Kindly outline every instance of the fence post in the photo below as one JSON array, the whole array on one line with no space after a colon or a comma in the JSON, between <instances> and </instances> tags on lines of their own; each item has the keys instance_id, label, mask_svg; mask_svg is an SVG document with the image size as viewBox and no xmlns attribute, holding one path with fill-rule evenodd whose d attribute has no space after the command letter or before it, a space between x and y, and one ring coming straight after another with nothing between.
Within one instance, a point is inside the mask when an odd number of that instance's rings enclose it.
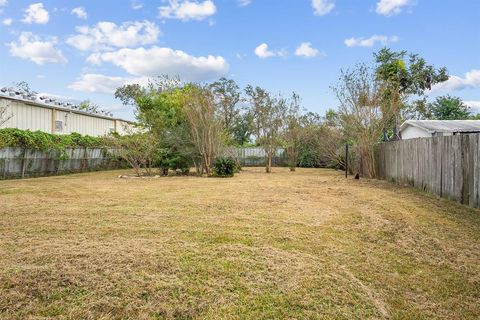
<instances>
[{"instance_id":1,"label":"fence post","mask_svg":"<svg viewBox=\"0 0 480 320\"><path fill-rule=\"evenodd\" d=\"M24 178L25 176L26 166L27 158L26 160L27 149L25 148L23 148L22 157L21 165L22 169L21 174L21 178Z\"/></svg>"},{"instance_id":2,"label":"fence post","mask_svg":"<svg viewBox=\"0 0 480 320\"><path fill-rule=\"evenodd\" d=\"M348 178L348 173L349 159L348 155L349 151L349 147L348 143L344 146L346 146L345 151L345 178Z\"/></svg>"}]
</instances>

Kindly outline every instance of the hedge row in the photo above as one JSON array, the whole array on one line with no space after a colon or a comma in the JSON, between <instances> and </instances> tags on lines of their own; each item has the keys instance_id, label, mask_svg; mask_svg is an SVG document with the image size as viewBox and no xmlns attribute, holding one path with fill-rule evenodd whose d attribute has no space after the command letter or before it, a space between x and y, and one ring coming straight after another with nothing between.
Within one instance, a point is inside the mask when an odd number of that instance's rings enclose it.
<instances>
[{"instance_id":1,"label":"hedge row","mask_svg":"<svg viewBox=\"0 0 480 320\"><path fill-rule=\"evenodd\" d=\"M86 148L105 147L105 139L103 138L88 136L83 136L77 133L73 133L66 135L59 135L47 133L40 131L33 131L8 128L6 129L0 129L0 148L11 147L18 147L35 150L64 150L68 148L84 147Z\"/></svg>"}]
</instances>

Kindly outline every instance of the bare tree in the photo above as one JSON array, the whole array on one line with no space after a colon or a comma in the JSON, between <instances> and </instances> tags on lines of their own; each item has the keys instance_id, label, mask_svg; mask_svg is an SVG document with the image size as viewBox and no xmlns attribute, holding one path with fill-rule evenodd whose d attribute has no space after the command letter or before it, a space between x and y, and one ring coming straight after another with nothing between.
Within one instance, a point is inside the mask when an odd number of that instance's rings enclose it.
<instances>
[{"instance_id":1,"label":"bare tree","mask_svg":"<svg viewBox=\"0 0 480 320\"><path fill-rule=\"evenodd\" d=\"M9 106L8 104L4 106L0 106L0 128L8 122L13 116L12 114L9 114Z\"/></svg>"},{"instance_id":2,"label":"bare tree","mask_svg":"<svg viewBox=\"0 0 480 320\"><path fill-rule=\"evenodd\" d=\"M273 97L265 90L259 87L254 88L248 85L245 91L249 99L252 116L252 128L257 142L264 150L266 154L266 172L270 174L272 165L272 160L277 150L282 144L282 131L284 124L284 120L287 113L287 103L285 99Z\"/></svg>"},{"instance_id":3,"label":"bare tree","mask_svg":"<svg viewBox=\"0 0 480 320\"><path fill-rule=\"evenodd\" d=\"M363 63L350 70L342 71L338 85L333 88L340 103L339 112L340 121L346 138L355 142L359 158L359 169L360 173L368 177L375 177L374 147L376 143L380 141L384 125L383 119L388 119L390 115L382 114L382 108L383 88L376 79L375 73Z\"/></svg>"},{"instance_id":4,"label":"bare tree","mask_svg":"<svg viewBox=\"0 0 480 320\"><path fill-rule=\"evenodd\" d=\"M15 88L19 91L29 95L33 95L34 96L38 94L36 91L32 90L29 83L25 81L20 81L22 82L14 82L13 84Z\"/></svg>"},{"instance_id":5,"label":"bare tree","mask_svg":"<svg viewBox=\"0 0 480 320\"><path fill-rule=\"evenodd\" d=\"M219 153L222 143L222 122L217 115L216 105L214 99L214 95L208 87L195 84L190 84L185 87L184 92L184 111L190 131L192 142L196 149L200 158L200 166L196 162L197 173L210 175L214 159Z\"/></svg>"},{"instance_id":6,"label":"bare tree","mask_svg":"<svg viewBox=\"0 0 480 320\"><path fill-rule=\"evenodd\" d=\"M300 97L294 92L291 99L289 102L289 106L286 117L285 121L284 136L284 141L289 164L290 171L295 171L298 163L300 150L299 149L301 143L301 139L304 129L304 123L300 108Z\"/></svg>"}]
</instances>

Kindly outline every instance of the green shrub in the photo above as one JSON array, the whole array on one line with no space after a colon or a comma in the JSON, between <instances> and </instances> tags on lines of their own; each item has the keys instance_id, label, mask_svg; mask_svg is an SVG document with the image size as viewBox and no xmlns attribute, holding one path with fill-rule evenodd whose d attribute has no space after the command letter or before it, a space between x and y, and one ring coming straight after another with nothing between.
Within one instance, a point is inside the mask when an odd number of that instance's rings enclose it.
<instances>
[{"instance_id":1,"label":"green shrub","mask_svg":"<svg viewBox=\"0 0 480 320\"><path fill-rule=\"evenodd\" d=\"M182 152L183 150L173 147L169 148L158 148L154 160L154 166L161 169L164 175L168 175L168 170L172 170L175 171L180 170L184 174L188 174L190 168L193 164L190 156L188 153Z\"/></svg>"},{"instance_id":2,"label":"green shrub","mask_svg":"<svg viewBox=\"0 0 480 320\"><path fill-rule=\"evenodd\" d=\"M0 129L0 148L11 147L16 147L34 150L52 150L63 151L67 148L83 147L87 148L104 147L105 143L104 139L99 137L83 136L77 133L72 133L68 135L57 135L39 131L22 130L13 128L7 128L5 129Z\"/></svg>"},{"instance_id":3,"label":"green shrub","mask_svg":"<svg viewBox=\"0 0 480 320\"><path fill-rule=\"evenodd\" d=\"M233 177L236 171L237 173L239 169L237 162L234 158L230 157L226 157L222 156L217 158L214 163L213 170L214 175L220 177Z\"/></svg>"}]
</instances>

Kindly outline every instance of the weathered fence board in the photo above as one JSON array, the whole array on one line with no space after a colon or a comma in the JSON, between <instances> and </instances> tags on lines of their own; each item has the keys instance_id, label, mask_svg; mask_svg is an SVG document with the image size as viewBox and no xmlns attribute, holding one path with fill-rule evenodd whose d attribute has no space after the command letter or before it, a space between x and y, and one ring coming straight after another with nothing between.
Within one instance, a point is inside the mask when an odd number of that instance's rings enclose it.
<instances>
[{"instance_id":1,"label":"weathered fence board","mask_svg":"<svg viewBox=\"0 0 480 320\"><path fill-rule=\"evenodd\" d=\"M44 176L69 173L120 168L126 166L123 162L119 160L108 151L104 149L96 148L91 149L87 148L82 148L68 149L61 152L54 150L40 151L42 150L31 150L20 148L4 148L0 150L0 179L32 177Z\"/></svg>"},{"instance_id":2,"label":"weathered fence board","mask_svg":"<svg viewBox=\"0 0 480 320\"><path fill-rule=\"evenodd\" d=\"M376 148L376 168L378 178L412 186L473 207L480 207L480 134L466 134L450 136L414 139L384 143Z\"/></svg>"}]
</instances>

